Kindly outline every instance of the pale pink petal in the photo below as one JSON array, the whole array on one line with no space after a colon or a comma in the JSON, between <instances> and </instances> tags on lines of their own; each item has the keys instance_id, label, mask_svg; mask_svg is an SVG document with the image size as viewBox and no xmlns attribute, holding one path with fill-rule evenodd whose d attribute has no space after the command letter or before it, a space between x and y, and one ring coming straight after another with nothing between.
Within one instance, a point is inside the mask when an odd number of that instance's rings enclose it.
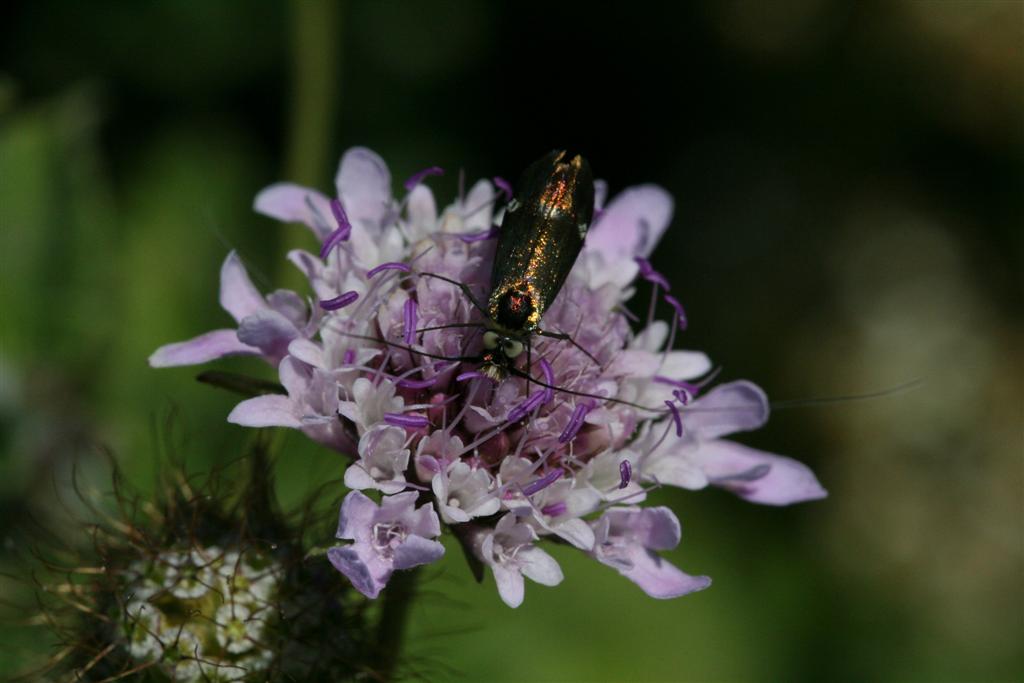
<instances>
[{"instance_id":1,"label":"pale pink petal","mask_svg":"<svg viewBox=\"0 0 1024 683\"><path fill-rule=\"evenodd\" d=\"M464 212L473 212L467 215L463 225L465 231L471 233L490 230L493 210L492 203L495 193L494 188L490 181L482 179L475 183L466 196L463 206Z\"/></svg>"},{"instance_id":2,"label":"pale pink petal","mask_svg":"<svg viewBox=\"0 0 1024 683\"><path fill-rule=\"evenodd\" d=\"M227 418L228 422L249 427L278 427L301 428L304 424L295 414L293 402L288 397L279 395L265 395L248 399L236 405Z\"/></svg>"},{"instance_id":3,"label":"pale pink petal","mask_svg":"<svg viewBox=\"0 0 1024 683\"><path fill-rule=\"evenodd\" d=\"M642 508L624 512L630 516L635 530L644 547L653 550L669 550L674 548L679 544L681 537L681 526L675 513L669 508L662 506ZM607 514L611 515L619 511L613 509Z\"/></svg>"},{"instance_id":4,"label":"pale pink petal","mask_svg":"<svg viewBox=\"0 0 1024 683\"><path fill-rule=\"evenodd\" d=\"M661 484L675 486L691 490L698 490L708 486L708 479L701 467L685 454L663 454L659 454L642 463L641 470L641 476L646 481L656 481Z\"/></svg>"},{"instance_id":5,"label":"pale pink petal","mask_svg":"<svg viewBox=\"0 0 1024 683\"><path fill-rule=\"evenodd\" d=\"M373 523L379 507L367 496L357 491L351 491L345 498L339 511L339 520L336 537L340 539L356 540L358 532L362 531L366 534Z\"/></svg>"},{"instance_id":6,"label":"pale pink petal","mask_svg":"<svg viewBox=\"0 0 1024 683\"><path fill-rule=\"evenodd\" d=\"M367 222L375 227L379 227L381 220L390 206L392 198L390 173L383 159L373 151L362 147L354 147L345 152L340 162L336 178L337 191L350 220L354 222Z\"/></svg>"},{"instance_id":7,"label":"pale pink petal","mask_svg":"<svg viewBox=\"0 0 1024 683\"><path fill-rule=\"evenodd\" d=\"M649 596L660 599L670 599L704 589L711 585L711 579L706 576L691 576L683 572L666 560L638 546L628 555L633 567L619 569L621 574L638 585Z\"/></svg>"},{"instance_id":8,"label":"pale pink petal","mask_svg":"<svg viewBox=\"0 0 1024 683\"><path fill-rule=\"evenodd\" d=\"M410 221L418 225L424 225L436 223L437 218L437 213L436 202L432 192L428 186L421 184L415 187L410 193L408 197L407 209Z\"/></svg>"},{"instance_id":9,"label":"pale pink petal","mask_svg":"<svg viewBox=\"0 0 1024 683\"><path fill-rule=\"evenodd\" d=\"M256 197L254 203L254 211L285 222L299 222L308 226L321 241L336 228L330 206L329 199L318 191L291 183L278 183L265 188Z\"/></svg>"},{"instance_id":10,"label":"pale pink petal","mask_svg":"<svg viewBox=\"0 0 1024 683\"><path fill-rule=\"evenodd\" d=\"M323 349L318 343L305 338L292 339L288 346L288 354L293 357L313 367L324 369L326 367Z\"/></svg>"},{"instance_id":11,"label":"pale pink petal","mask_svg":"<svg viewBox=\"0 0 1024 683\"><path fill-rule=\"evenodd\" d=\"M165 345L159 348L149 357L148 361L151 367L170 367L200 364L226 356L242 354L259 355L261 350L245 344L238 339L236 329L222 329L212 331L186 341Z\"/></svg>"},{"instance_id":12,"label":"pale pink petal","mask_svg":"<svg viewBox=\"0 0 1024 683\"><path fill-rule=\"evenodd\" d=\"M642 185L629 188L614 197L598 218L586 237L586 249L599 251L609 265L623 261L630 261L637 256L648 257L668 226L673 212L673 199L663 188L653 185Z\"/></svg>"},{"instance_id":13,"label":"pale pink petal","mask_svg":"<svg viewBox=\"0 0 1024 683\"><path fill-rule=\"evenodd\" d=\"M696 457L712 484L730 490L748 501L770 505L784 505L827 497L827 493L807 466L790 458L754 449L726 440L715 440L700 444Z\"/></svg>"},{"instance_id":14,"label":"pale pink petal","mask_svg":"<svg viewBox=\"0 0 1024 683\"><path fill-rule=\"evenodd\" d=\"M551 530L559 537L580 549L584 550L588 550L593 547L594 541L594 535L593 531L589 525L581 519L574 519L570 518L556 525L551 525Z\"/></svg>"},{"instance_id":15,"label":"pale pink petal","mask_svg":"<svg viewBox=\"0 0 1024 683\"><path fill-rule=\"evenodd\" d=\"M543 550L534 547L520 549L517 558L523 562L521 569L522 574L533 581L542 585L551 586L558 585L564 579L562 571L556 560Z\"/></svg>"},{"instance_id":16,"label":"pale pink petal","mask_svg":"<svg viewBox=\"0 0 1024 683\"><path fill-rule=\"evenodd\" d=\"M289 320L279 313L267 307L243 319L239 325L238 334L239 339L245 343L259 348L265 354L274 358L280 358L286 355L289 343L294 339L300 336L299 332Z\"/></svg>"},{"instance_id":17,"label":"pale pink petal","mask_svg":"<svg viewBox=\"0 0 1024 683\"><path fill-rule=\"evenodd\" d=\"M322 279L323 272L325 267L319 257L301 249L293 249L288 252L287 258L306 278L312 282Z\"/></svg>"},{"instance_id":18,"label":"pale pink petal","mask_svg":"<svg viewBox=\"0 0 1024 683\"><path fill-rule=\"evenodd\" d=\"M607 372L611 375L619 375L636 378L650 377L656 374L660 374L661 356L645 350L633 349L625 349L618 353L610 365Z\"/></svg>"},{"instance_id":19,"label":"pale pink petal","mask_svg":"<svg viewBox=\"0 0 1024 683\"><path fill-rule=\"evenodd\" d=\"M768 400L764 392L757 385L745 380L740 380L717 386L705 395L693 402L689 408L684 409L684 429L695 431L701 438L712 439L732 433L757 429L764 425L768 418L770 409Z\"/></svg>"},{"instance_id":20,"label":"pale pink petal","mask_svg":"<svg viewBox=\"0 0 1024 683\"><path fill-rule=\"evenodd\" d=\"M688 351L670 351L665 357L665 361L658 370L656 374L675 380L689 380L702 376L711 370L712 364L708 356L704 352Z\"/></svg>"},{"instance_id":21,"label":"pale pink petal","mask_svg":"<svg viewBox=\"0 0 1024 683\"><path fill-rule=\"evenodd\" d=\"M237 322L267 307L266 301L252 283L241 260L235 251L231 251L226 258L222 266L220 274L220 292L219 296L220 304Z\"/></svg>"},{"instance_id":22,"label":"pale pink petal","mask_svg":"<svg viewBox=\"0 0 1024 683\"><path fill-rule=\"evenodd\" d=\"M366 471L363 467L358 464L351 464L345 471L343 480L344 484L347 488L359 491L376 487L377 483Z\"/></svg>"},{"instance_id":23,"label":"pale pink petal","mask_svg":"<svg viewBox=\"0 0 1024 683\"><path fill-rule=\"evenodd\" d=\"M408 569L417 566L431 563L443 557L445 550L443 544L415 535L410 535L405 540L395 551L393 556L394 562L394 568L399 570Z\"/></svg>"},{"instance_id":24,"label":"pale pink petal","mask_svg":"<svg viewBox=\"0 0 1024 683\"><path fill-rule=\"evenodd\" d=\"M297 399L305 395L311 382L310 372L308 366L296 359L290 356L285 356L278 366L280 383L284 386L289 396L293 399Z\"/></svg>"},{"instance_id":25,"label":"pale pink petal","mask_svg":"<svg viewBox=\"0 0 1024 683\"><path fill-rule=\"evenodd\" d=\"M378 580L352 547L334 547L327 551L328 559L337 570L347 577L354 587L369 598L376 598L387 583Z\"/></svg>"},{"instance_id":26,"label":"pale pink petal","mask_svg":"<svg viewBox=\"0 0 1024 683\"><path fill-rule=\"evenodd\" d=\"M492 569L500 597L509 607L516 608L523 603L525 589L524 580L521 574L517 571L506 568L500 565L493 565Z\"/></svg>"}]
</instances>

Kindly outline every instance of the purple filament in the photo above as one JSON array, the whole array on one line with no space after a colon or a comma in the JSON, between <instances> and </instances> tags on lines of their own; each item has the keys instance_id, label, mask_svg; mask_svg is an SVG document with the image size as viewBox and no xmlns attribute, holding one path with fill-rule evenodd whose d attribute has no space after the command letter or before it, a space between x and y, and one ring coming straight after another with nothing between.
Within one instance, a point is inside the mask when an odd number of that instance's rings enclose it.
<instances>
[{"instance_id":1,"label":"purple filament","mask_svg":"<svg viewBox=\"0 0 1024 683\"><path fill-rule=\"evenodd\" d=\"M543 403L549 403L554 397L554 390L551 388L554 383L554 379L553 370L549 362L542 357L539 362L540 367L544 376L545 382L548 386L545 387L543 393Z\"/></svg>"},{"instance_id":2,"label":"purple filament","mask_svg":"<svg viewBox=\"0 0 1024 683\"><path fill-rule=\"evenodd\" d=\"M511 199L513 195L512 186L508 181L501 177L495 176L493 179L494 184L501 192L505 194L507 200Z\"/></svg>"},{"instance_id":3,"label":"purple filament","mask_svg":"<svg viewBox=\"0 0 1024 683\"><path fill-rule=\"evenodd\" d=\"M577 405L568 424L561 434L558 439L559 443L565 444L574 439L577 434L583 426L584 419L589 409L583 405Z\"/></svg>"},{"instance_id":4,"label":"purple filament","mask_svg":"<svg viewBox=\"0 0 1024 683\"><path fill-rule=\"evenodd\" d=\"M330 311L341 309L353 303L359 298L359 294L355 291L348 291L335 298L320 301L319 304L322 309Z\"/></svg>"},{"instance_id":5,"label":"purple filament","mask_svg":"<svg viewBox=\"0 0 1024 683\"><path fill-rule=\"evenodd\" d=\"M464 382L473 379L486 377L482 373L474 371L468 371L460 374L456 376L456 382Z\"/></svg>"},{"instance_id":6,"label":"purple filament","mask_svg":"<svg viewBox=\"0 0 1024 683\"><path fill-rule=\"evenodd\" d=\"M685 330L687 326L687 320L685 312L680 302L673 296L669 294L665 294L663 298L675 311L677 316L680 328Z\"/></svg>"},{"instance_id":7,"label":"purple filament","mask_svg":"<svg viewBox=\"0 0 1024 683\"><path fill-rule=\"evenodd\" d=\"M417 310L418 310L416 301L408 298L404 305L404 340L407 345L412 345L416 339Z\"/></svg>"},{"instance_id":8,"label":"purple filament","mask_svg":"<svg viewBox=\"0 0 1024 683\"><path fill-rule=\"evenodd\" d=\"M331 199L330 204L331 210L339 227L327 236L320 250L320 259L326 259L331 250L341 242L349 239L352 230L352 226L342 205L338 199Z\"/></svg>"},{"instance_id":9,"label":"purple filament","mask_svg":"<svg viewBox=\"0 0 1024 683\"><path fill-rule=\"evenodd\" d=\"M640 257L636 257L635 260L639 267L639 272L642 277L648 281L660 286L666 291L671 289L670 284L664 276L653 268L649 261Z\"/></svg>"},{"instance_id":10,"label":"purple filament","mask_svg":"<svg viewBox=\"0 0 1024 683\"><path fill-rule=\"evenodd\" d=\"M532 482L523 488L522 493L526 496L530 496L544 489L552 484L563 476L563 470L557 469Z\"/></svg>"},{"instance_id":11,"label":"purple filament","mask_svg":"<svg viewBox=\"0 0 1024 683\"><path fill-rule=\"evenodd\" d=\"M384 415L384 422L390 425L394 426L410 428L419 428L429 426L429 421L427 417L420 415L407 415L399 413L386 413Z\"/></svg>"},{"instance_id":12,"label":"purple filament","mask_svg":"<svg viewBox=\"0 0 1024 683\"><path fill-rule=\"evenodd\" d=\"M398 262L385 262L373 268L367 272L367 278L372 278L379 273L386 270L399 270L406 273L411 272L411 267L404 263Z\"/></svg>"},{"instance_id":13,"label":"purple filament","mask_svg":"<svg viewBox=\"0 0 1024 683\"><path fill-rule=\"evenodd\" d=\"M423 179L429 176L440 176L444 174L443 169L437 166L432 166L415 173L404 182L404 186L407 191L411 191L413 189L423 181Z\"/></svg>"},{"instance_id":14,"label":"purple filament","mask_svg":"<svg viewBox=\"0 0 1024 683\"><path fill-rule=\"evenodd\" d=\"M681 416L674 402L666 400L665 403L671 412L675 427L677 437L681 437L683 432Z\"/></svg>"},{"instance_id":15,"label":"purple filament","mask_svg":"<svg viewBox=\"0 0 1024 683\"><path fill-rule=\"evenodd\" d=\"M465 243L471 243L489 240L498 236L498 226L492 226L489 230L476 233L470 233L459 235L460 240Z\"/></svg>"},{"instance_id":16,"label":"purple filament","mask_svg":"<svg viewBox=\"0 0 1024 683\"><path fill-rule=\"evenodd\" d=\"M510 411L507 418L508 422L516 422L520 420L542 403L544 396L544 392L539 392L530 396L522 403Z\"/></svg>"},{"instance_id":17,"label":"purple filament","mask_svg":"<svg viewBox=\"0 0 1024 683\"><path fill-rule=\"evenodd\" d=\"M403 378L397 382L398 386L411 389L425 389L435 384L436 378L416 380L409 378Z\"/></svg>"},{"instance_id":18,"label":"purple filament","mask_svg":"<svg viewBox=\"0 0 1024 683\"><path fill-rule=\"evenodd\" d=\"M624 460L620 463L619 468L620 478L619 489L623 489L627 487L631 480L632 470L631 464L628 460Z\"/></svg>"},{"instance_id":19,"label":"purple filament","mask_svg":"<svg viewBox=\"0 0 1024 683\"><path fill-rule=\"evenodd\" d=\"M557 517L565 513L568 509L566 503L561 501L544 506L541 510L542 514L549 517Z\"/></svg>"}]
</instances>

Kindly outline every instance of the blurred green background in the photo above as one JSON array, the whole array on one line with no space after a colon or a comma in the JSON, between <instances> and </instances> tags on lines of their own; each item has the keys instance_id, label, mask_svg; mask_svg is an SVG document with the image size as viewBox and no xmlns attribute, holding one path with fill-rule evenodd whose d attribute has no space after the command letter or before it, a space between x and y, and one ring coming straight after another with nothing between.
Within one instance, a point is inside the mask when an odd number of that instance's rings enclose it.
<instances>
[{"instance_id":1,"label":"blurred green background","mask_svg":"<svg viewBox=\"0 0 1024 683\"><path fill-rule=\"evenodd\" d=\"M150 370L145 359L155 347L229 322L216 303L217 270L228 248L241 251L262 288L299 284L283 257L284 248L311 240L299 227L281 226L250 212L255 192L283 178L329 189L341 150L360 143L381 152L398 180L432 163L450 171L430 184L445 203L454 195L457 175L515 177L528 161L555 146L581 151L615 191L640 182L659 182L677 198L675 221L652 260L670 277L691 318L682 345L706 350L730 378L751 377L777 399L851 394L924 379L914 392L863 402L782 411L745 442L810 463L832 496L787 510L755 507L722 492L658 492L684 524L683 544L669 556L688 572L712 575L712 589L671 602L654 602L609 569L556 548L567 579L555 590L531 584L519 611L501 605L491 582L476 586L455 549L435 572L414 616L411 652L436 681L1024 681L1024 319L1021 270L1024 245L1024 4L1017 2L725 2L661 4L426 2L39 2L6 4L0 12L0 509L5 557L26 542L16 531L31 517L65 526L71 544L80 530L62 506L73 465L103 488L105 445L140 487L152 478L157 425L174 412L180 451L197 470L235 458L252 436L224 420L236 398L194 382L194 369ZM342 462L296 435L281 435L276 447L281 496L286 502L341 474ZM0 672L9 673L45 646L9 625L0 636ZM217 367L269 373L256 362L234 360Z\"/></svg>"}]
</instances>

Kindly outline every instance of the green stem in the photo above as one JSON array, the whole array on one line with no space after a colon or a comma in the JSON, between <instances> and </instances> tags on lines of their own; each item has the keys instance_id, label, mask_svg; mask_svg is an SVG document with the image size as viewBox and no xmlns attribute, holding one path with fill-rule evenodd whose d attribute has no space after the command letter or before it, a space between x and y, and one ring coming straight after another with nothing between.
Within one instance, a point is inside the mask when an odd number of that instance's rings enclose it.
<instances>
[{"instance_id":1,"label":"green stem","mask_svg":"<svg viewBox=\"0 0 1024 683\"><path fill-rule=\"evenodd\" d=\"M407 623L416 590L416 584L421 570L416 568L408 571L397 571L392 575L382 596L383 600L382 610L377 631L376 647L378 655L375 668L381 682L392 681L400 658Z\"/></svg>"},{"instance_id":2,"label":"green stem","mask_svg":"<svg viewBox=\"0 0 1024 683\"><path fill-rule=\"evenodd\" d=\"M334 148L332 132L338 111L340 76L343 3L333 0L294 0L291 4L291 39L292 65L289 122L287 136L285 180L313 187L325 187ZM300 241L304 235L293 226L283 226L283 245L286 251L296 247L309 247ZM297 285L301 276L290 266L282 265L276 281L281 286Z\"/></svg>"}]
</instances>

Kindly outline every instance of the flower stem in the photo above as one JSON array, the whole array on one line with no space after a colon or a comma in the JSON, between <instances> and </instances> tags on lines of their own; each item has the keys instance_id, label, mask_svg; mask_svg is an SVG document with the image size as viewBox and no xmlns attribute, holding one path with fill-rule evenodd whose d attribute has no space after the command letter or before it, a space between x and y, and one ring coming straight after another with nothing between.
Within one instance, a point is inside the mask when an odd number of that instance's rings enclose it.
<instances>
[{"instance_id":1,"label":"flower stem","mask_svg":"<svg viewBox=\"0 0 1024 683\"><path fill-rule=\"evenodd\" d=\"M290 7L292 61L290 83L290 105L286 154L286 177L289 181L313 187L322 185L333 151L333 137L339 106L341 47L345 5L333 0L295 0ZM287 227L281 238L286 250L297 247L308 248L298 231ZM282 263L277 279L286 286L298 287L300 283L294 269Z\"/></svg>"},{"instance_id":2,"label":"flower stem","mask_svg":"<svg viewBox=\"0 0 1024 683\"><path fill-rule=\"evenodd\" d=\"M417 580L420 574L420 567L411 570L395 572L389 581L387 587L383 592L383 605L377 632L377 644L378 657L375 668L381 682L392 681L400 658L408 619L415 596Z\"/></svg>"}]
</instances>

